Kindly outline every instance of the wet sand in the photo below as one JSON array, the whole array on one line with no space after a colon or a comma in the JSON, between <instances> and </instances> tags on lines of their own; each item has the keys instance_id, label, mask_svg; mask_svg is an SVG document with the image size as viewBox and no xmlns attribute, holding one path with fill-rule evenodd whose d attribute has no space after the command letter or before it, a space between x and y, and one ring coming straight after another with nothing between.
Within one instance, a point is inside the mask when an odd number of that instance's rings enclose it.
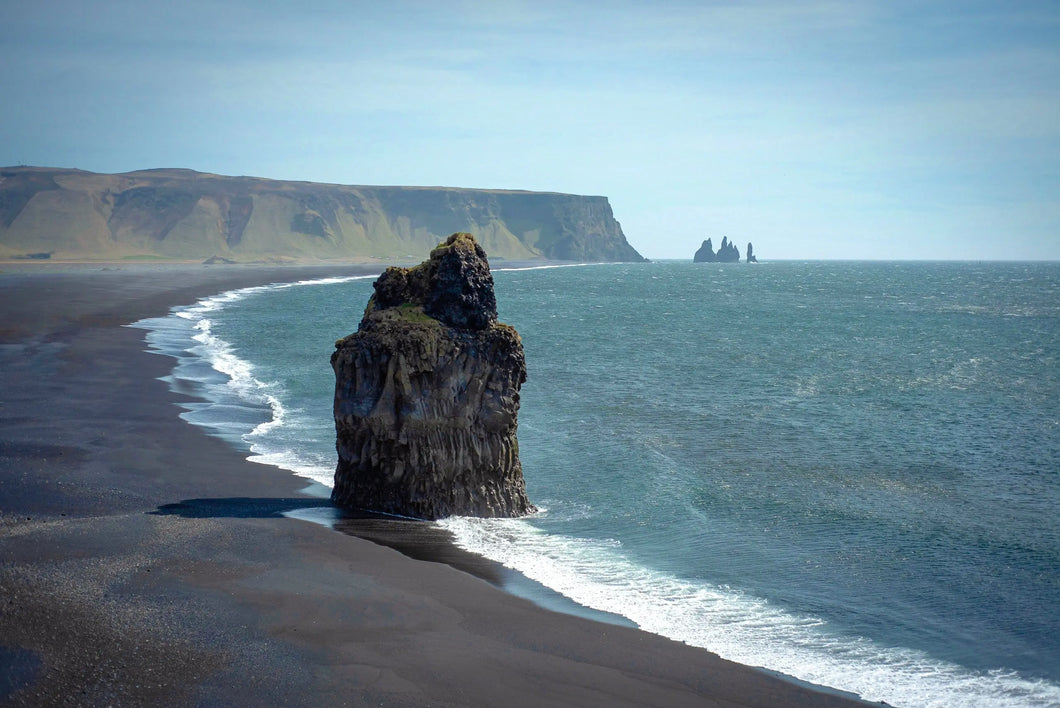
<instances>
[{"instance_id":1,"label":"wet sand","mask_svg":"<svg viewBox=\"0 0 1060 708\"><path fill-rule=\"evenodd\" d=\"M708 652L625 626L557 613L503 590L504 570L461 553L435 536L358 519L341 520L334 528L282 515L288 509L309 510L328 504L305 490L306 482L281 470L248 462L229 446L179 419L178 397L162 381L173 360L144 351L144 330L122 326L227 289L306 278L379 272L378 266L54 266L0 265L0 705L56 705L717 706L850 706L862 703L720 659Z\"/></svg>"}]
</instances>

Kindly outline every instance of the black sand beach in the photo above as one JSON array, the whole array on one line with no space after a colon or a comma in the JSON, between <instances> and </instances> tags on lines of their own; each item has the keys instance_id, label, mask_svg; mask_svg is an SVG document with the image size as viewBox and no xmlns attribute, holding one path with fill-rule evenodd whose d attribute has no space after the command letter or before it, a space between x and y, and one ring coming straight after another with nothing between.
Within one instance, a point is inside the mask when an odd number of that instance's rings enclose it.
<instances>
[{"instance_id":1,"label":"black sand beach","mask_svg":"<svg viewBox=\"0 0 1060 708\"><path fill-rule=\"evenodd\" d=\"M144 351L144 331L122 326L224 290L272 282L379 271L370 266L44 266L0 266L0 705L71 705L702 706L852 706L861 702L799 685L646 632L547 611L450 564L415 559L388 546L278 514L279 509L320 501L301 491L307 483L280 470L248 462L232 448L178 418L177 398L162 381L173 361Z\"/></svg>"}]
</instances>

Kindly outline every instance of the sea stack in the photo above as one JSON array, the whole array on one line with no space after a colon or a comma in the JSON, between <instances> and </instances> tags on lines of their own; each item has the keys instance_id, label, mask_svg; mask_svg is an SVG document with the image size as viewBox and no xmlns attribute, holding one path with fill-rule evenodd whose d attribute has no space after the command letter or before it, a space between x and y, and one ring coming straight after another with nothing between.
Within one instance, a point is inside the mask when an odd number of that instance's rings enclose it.
<instances>
[{"instance_id":1,"label":"sea stack","mask_svg":"<svg viewBox=\"0 0 1060 708\"><path fill-rule=\"evenodd\" d=\"M715 262L717 258L712 246L712 242L710 238L704 240L701 246L694 255L693 261L696 263L705 262Z\"/></svg>"},{"instance_id":2,"label":"sea stack","mask_svg":"<svg viewBox=\"0 0 1060 708\"><path fill-rule=\"evenodd\" d=\"M716 253L714 252L711 239L706 239L694 255L693 262L697 263L712 262L739 262L740 258L739 249L724 236L721 245Z\"/></svg>"},{"instance_id":3,"label":"sea stack","mask_svg":"<svg viewBox=\"0 0 1060 708\"><path fill-rule=\"evenodd\" d=\"M733 242L728 241L727 237L723 237L722 243L717 252L717 262L739 262L740 258L740 254L738 249Z\"/></svg>"},{"instance_id":4,"label":"sea stack","mask_svg":"<svg viewBox=\"0 0 1060 708\"><path fill-rule=\"evenodd\" d=\"M339 340L330 360L336 376L334 407L338 456L332 500L340 506L434 520L448 516L515 517L535 511L526 494L516 435L520 388L527 378L521 338L512 327L498 322L493 281L486 255L470 233L455 233L432 251L428 260L413 268L388 268L377 280L357 332Z\"/></svg>"}]
</instances>

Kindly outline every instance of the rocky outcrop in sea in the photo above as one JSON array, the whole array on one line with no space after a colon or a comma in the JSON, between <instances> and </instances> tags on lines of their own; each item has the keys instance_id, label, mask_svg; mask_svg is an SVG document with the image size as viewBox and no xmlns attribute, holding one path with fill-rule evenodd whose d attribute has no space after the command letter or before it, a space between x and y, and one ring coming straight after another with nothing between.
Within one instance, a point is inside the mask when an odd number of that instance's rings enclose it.
<instances>
[{"instance_id":1,"label":"rocky outcrop in sea","mask_svg":"<svg viewBox=\"0 0 1060 708\"><path fill-rule=\"evenodd\" d=\"M693 261L696 263L707 262L716 262L717 258L716 254L713 249L712 240L709 238L702 242L701 246L694 255Z\"/></svg>"},{"instance_id":2,"label":"rocky outcrop in sea","mask_svg":"<svg viewBox=\"0 0 1060 708\"><path fill-rule=\"evenodd\" d=\"M714 252L711 239L709 238L703 242L701 246L694 255L693 261L697 263L704 262L739 262L740 258L739 250L734 243L728 241L727 237L723 237L723 241L717 252Z\"/></svg>"},{"instance_id":3,"label":"rocky outcrop in sea","mask_svg":"<svg viewBox=\"0 0 1060 708\"><path fill-rule=\"evenodd\" d=\"M516 435L520 388L527 378L521 339L512 327L498 322L493 282L485 252L468 233L456 233L432 251L428 260L413 268L390 267L378 280L357 332L338 341L331 360L336 377L334 412L339 457L332 500L342 506L426 519L450 516L514 517L535 511L526 494Z\"/></svg>"}]
</instances>

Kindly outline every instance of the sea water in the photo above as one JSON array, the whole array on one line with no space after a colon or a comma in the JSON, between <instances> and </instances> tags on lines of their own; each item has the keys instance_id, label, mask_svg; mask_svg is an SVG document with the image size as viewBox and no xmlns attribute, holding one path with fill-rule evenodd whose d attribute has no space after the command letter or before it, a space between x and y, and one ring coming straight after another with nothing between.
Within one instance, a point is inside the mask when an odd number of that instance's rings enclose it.
<instances>
[{"instance_id":1,"label":"sea water","mask_svg":"<svg viewBox=\"0 0 1060 708\"><path fill-rule=\"evenodd\" d=\"M528 370L519 419L520 452L529 494L541 512L520 520L451 519L441 522L461 546L504 564L583 605L624 616L645 630L709 649L721 656L898 706L1060 706L1060 263L773 262L754 265L663 262L494 271L499 315L523 337ZM172 388L198 396L181 415L247 451L250 457L330 486L335 464L330 357L334 341L356 330L374 277L267 286L225 293L141 324L153 349L177 357Z\"/></svg>"}]
</instances>

